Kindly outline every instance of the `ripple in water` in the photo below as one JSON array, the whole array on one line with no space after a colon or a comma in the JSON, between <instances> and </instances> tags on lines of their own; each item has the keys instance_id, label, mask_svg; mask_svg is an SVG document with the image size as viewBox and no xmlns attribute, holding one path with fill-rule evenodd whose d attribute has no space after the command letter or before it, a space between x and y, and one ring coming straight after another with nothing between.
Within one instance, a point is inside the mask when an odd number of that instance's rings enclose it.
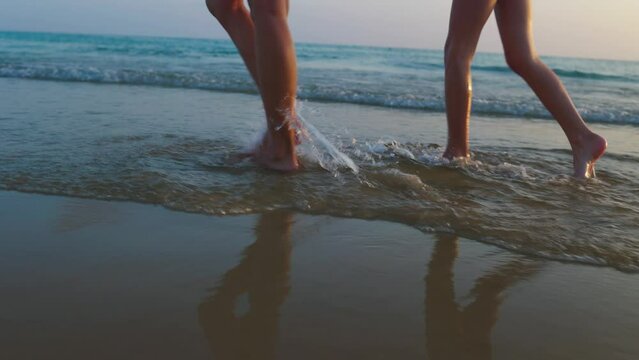
<instances>
[{"instance_id":1,"label":"ripple in water","mask_svg":"<svg viewBox=\"0 0 639 360\"><path fill-rule=\"evenodd\" d=\"M507 154L490 151L477 151L471 160L464 163L450 163L442 159L440 148L431 144L402 144L395 140L359 139L339 149L305 120L309 136L302 157L307 169L295 175L282 176L261 170L249 162L235 163L229 159L242 148L230 146L229 142L173 135L155 136L102 137L91 143L62 145L53 153L44 152L18 159L4 158L0 170L0 188L4 189L92 198L124 200L158 204L175 210L220 215L253 213L280 207L308 213L395 221L414 226L424 231L450 232L526 254L554 259L610 266L627 271L639 271L639 251L636 238L637 200L623 201L623 190L610 187L607 183L615 181L615 174L605 174L601 180L582 182L557 174L566 164L541 152L524 151Z\"/></svg>"}]
</instances>

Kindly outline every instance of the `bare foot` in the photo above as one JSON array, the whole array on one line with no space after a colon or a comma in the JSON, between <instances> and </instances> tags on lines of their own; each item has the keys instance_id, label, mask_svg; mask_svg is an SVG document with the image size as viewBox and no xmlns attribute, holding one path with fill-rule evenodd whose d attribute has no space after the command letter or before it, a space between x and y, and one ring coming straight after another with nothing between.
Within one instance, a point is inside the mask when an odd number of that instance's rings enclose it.
<instances>
[{"instance_id":1,"label":"bare foot","mask_svg":"<svg viewBox=\"0 0 639 360\"><path fill-rule=\"evenodd\" d=\"M577 178L587 179L596 177L595 168L595 163L605 152L607 147L607 143L606 139L596 134L590 133L586 138L573 148L573 153L574 175Z\"/></svg>"},{"instance_id":2,"label":"bare foot","mask_svg":"<svg viewBox=\"0 0 639 360\"><path fill-rule=\"evenodd\" d=\"M290 130L282 130L278 131L267 131L261 144L256 148L252 154L254 161L265 168L282 172L292 172L298 170L300 166L296 153L295 148L297 141L294 131Z\"/></svg>"}]
</instances>

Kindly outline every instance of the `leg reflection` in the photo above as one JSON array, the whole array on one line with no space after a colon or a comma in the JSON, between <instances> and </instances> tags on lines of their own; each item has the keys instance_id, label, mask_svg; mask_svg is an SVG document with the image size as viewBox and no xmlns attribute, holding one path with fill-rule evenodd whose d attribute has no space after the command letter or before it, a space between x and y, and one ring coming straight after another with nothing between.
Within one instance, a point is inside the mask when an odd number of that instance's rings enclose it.
<instances>
[{"instance_id":1,"label":"leg reflection","mask_svg":"<svg viewBox=\"0 0 639 360\"><path fill-rule=\"evenodd\" d=\"M202 303L199 308L199 320L216 359L276 359L277 332L279 308L285 300L289 290L289 276L291 247L290 240L290 230L292 223L292 214L287 212L273 212L262 215L255 229L256 241L245 249L241 263L226 273L212 296ZM243 314L236 314L236 305L241 295L248 296L249 309Z\"/></svg>"},{"instance_id":2,"label":"leg reflection","mask_svg":"<svg viewBox=\"0 0 639 360\"><path fill-rule=\"evenodd\" d=\"M453 266L457 255L458 238L451 235L439 235L436 243L425 280L426 284L425 315L427 353L430 359L492 359L491 333L498 319L498 312L502 299L501 295L508 288L518 281L534 274L539 269L539 263L525 260L515 260L500 266L477 280L471 292L475 300L463 309L455 302Z\"/></svg>"}]
</instances>

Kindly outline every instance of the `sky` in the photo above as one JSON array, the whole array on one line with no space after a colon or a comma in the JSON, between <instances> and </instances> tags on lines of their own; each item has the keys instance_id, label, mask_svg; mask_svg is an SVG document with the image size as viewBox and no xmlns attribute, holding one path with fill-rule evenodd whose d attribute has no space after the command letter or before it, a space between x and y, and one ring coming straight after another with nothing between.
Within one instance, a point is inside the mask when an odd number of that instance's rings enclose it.
<instances>
[{"instance_id":1,"label":"sky","mask_svg":"<svg viewBox=\"0 0 639 360\"><path fill-rule=\"evenodd\" d=\"M203 0L0 0L0 30L37 31L212 38L225 38L226 34L207 11ZM446 36L451 0L291 0L290 26L297 42L374 45L379 46L442 49ZM539 54L592 58L639 60L639 0L533 0L534 31ZM491 17L482 35L478 51L502 52L494 17Z\"/></svg>"}]
</instances>

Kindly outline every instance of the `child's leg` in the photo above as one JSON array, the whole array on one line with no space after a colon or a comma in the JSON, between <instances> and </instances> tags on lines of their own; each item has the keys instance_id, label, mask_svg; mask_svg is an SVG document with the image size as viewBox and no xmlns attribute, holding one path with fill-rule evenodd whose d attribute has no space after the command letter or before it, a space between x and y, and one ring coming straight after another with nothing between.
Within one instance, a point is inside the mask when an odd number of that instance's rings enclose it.
<instances>
[{"instance_id":1,"label":"child's leg","mask_svg":"<svg viewBox=\"0 0 639 360\"><path fill-rule=\"evenodd\" d=\"M512 69L524 79L561 126L569 141L573 152L574 175L581 178L594 176L594 165L597 159L604 154L607 144L604 138L590 131L577 111L570 97L558 77L537 56L533 42L530 0L510 0L506 1L499 1L495 9L500 33L504 47L507 62Z\"/></svg>"}]
</instances>

